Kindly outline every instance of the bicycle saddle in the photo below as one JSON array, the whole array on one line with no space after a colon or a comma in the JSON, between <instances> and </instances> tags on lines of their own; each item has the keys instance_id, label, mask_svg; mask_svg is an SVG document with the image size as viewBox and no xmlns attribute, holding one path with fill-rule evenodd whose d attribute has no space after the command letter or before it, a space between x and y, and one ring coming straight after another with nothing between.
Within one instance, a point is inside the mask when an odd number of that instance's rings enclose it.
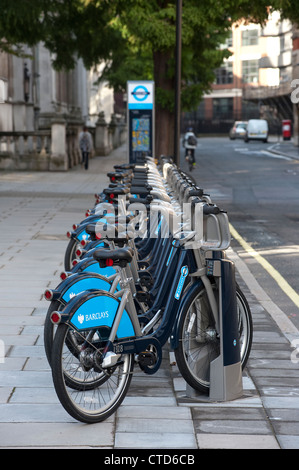
<instances>
[{"instance_id":1,"label":"bicycle saddle","mask_svg":"<svg viewBox=\"0 0 299 470\"><path fill-rule=\"evenodd\" d=\"M112 198L115 196L123 194L128 194L130 190L128 187L116 187L114 188L107 188L103 190L104 194L108 195Z\"/></svg>"},{"instance_id":2,"label":"bicycle saddle","mask_svg":"<svg viewBox=\"0 0 299 470\"><path fill-rule=\"evenodd\" d=\"M94 259L100 263L100 267L105 267L110 266L117 265L121 267L126 267L127 263L131 262L133 256L133 252L131 248L127 247L125 248L121 248L113 250L106 249L104 248L96 250L93 254Z\"/></svg>"},{"instance_id":3,"label":"bicycle saddle","mask_svg":"<svg viewBox=\"0 0 299 470\"><path fill-rule=\"evenodd\" d=\"M187 189L187 196L190 197L195 196L200 197L204 194L204 190L199 188L189 188L191 189Z\"/></svg>"},{"instance_id":4,"label":"bicycle saddle","mask_svg":"<svg viewBox=\"0 0 299 470\"><path fill-rule=\"evenodd\" d=\"M132 169L131 170L135 168L135 164L118 164L120 165L116 164L118 165L114 165L114 167L117 171L117 169L124 170L128 170Z\"/></svg>"},{"instance_id":5,"label":"bicycle saddle","mask_svg":"<svg viewBox=\"0 0 299 470\"><path fill-rule=\"evenodd\" d=\"M112 180L110 181L120 180L124 179L129 176L129 172L122 172L118 171L120 172L111 172L107 173L107 176Z\"/></svg>"}]
</instances>

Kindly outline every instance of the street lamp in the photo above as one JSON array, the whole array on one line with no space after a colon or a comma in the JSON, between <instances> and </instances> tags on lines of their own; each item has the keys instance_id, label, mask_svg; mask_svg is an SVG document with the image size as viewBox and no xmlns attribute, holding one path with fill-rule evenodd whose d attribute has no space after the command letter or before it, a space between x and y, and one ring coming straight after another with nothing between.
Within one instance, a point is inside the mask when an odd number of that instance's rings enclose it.
<instances>
[{"instance_id":1,"label":"street lamp","mask_svg":"<svg viewBox=\"0 0 299 470\"><path fill-rule=\"evenodd\" d=\"M181 36L182 14L182 0L177 0L176 3L176 60L175 83L175 117L174 140L174 162L179 167L180 157L180 122L181 104L180 100L181 90Z\"/></svg>"},{"instance_id":2,"label":"street lamp","mask_svg":"<svg viewBox=\"0 0 299 470\"><path fill-rule=\"evenodd\" d=\"M29 70L27 66L27 64L25 61L24 66L23 82L24 90L24 99L26 103L29 101L30 91L30 75Z\"/></svg>"}]
</instances>

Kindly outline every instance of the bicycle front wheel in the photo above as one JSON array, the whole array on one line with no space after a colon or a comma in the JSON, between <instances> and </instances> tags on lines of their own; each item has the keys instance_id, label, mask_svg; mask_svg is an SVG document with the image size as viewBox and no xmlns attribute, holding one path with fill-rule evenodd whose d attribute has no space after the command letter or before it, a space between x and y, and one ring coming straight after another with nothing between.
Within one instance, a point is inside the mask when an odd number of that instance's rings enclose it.
<instances>
[{"instance_id":1,"label":"bicycle front wheel","mask_svg":"<svg viewBox=\"0 0 299 470\"><path fill-rule=\"evenodd\" d=\"M210 386L210 363L220 355L220 340L217 333L213 316L208 299L206 290L200 285L187 304L182 314L183 316L179 333L179 343L178 347L175 351L176 360L180 371L187 383L193 388L204 393L208 393ZM244 369L250 352L252 340L252 321L250 309L245 297L238 285L236 288L237 302L238 327L239 331L241 364Z\"/></svg>"},{"instance_id":2,"label":"bicycle front wheel","mask_svg":"<svg viewBox=\"0 0 299 470\"><path fill-rule=\"evenodd\" d=\"M114 366L109 368L101 368L101 355L106 343L90 338L82 354L74 353L70 347L69 343L70 327L65 324L60 324L57 329L54 340L52 359L52 375L55 389L58 397L62 405L71 416L79 421L90 424L102 421L106 419L115 412L125 397L131 381L134 364L134 355L130 354L122 355ZM74 387L75 382L79 385Z\"/></svg>"}]
</instances>

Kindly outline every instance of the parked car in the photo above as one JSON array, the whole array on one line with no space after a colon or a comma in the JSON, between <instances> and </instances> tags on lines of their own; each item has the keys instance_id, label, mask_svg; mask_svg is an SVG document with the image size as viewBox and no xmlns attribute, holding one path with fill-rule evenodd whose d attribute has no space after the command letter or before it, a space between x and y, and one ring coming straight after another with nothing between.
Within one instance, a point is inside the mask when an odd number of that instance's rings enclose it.
<instances>
[{"instance_id":1,"label":"parked car","mask_svg":"<svg viewBox=\"0 0 299 470\"><path fill-rule=\"evenodd\" d=\"M268 131L269 133L268 125L267 121L262 119L252 119L248 121L248 122L246 134L244 139L246 143L250 140L262 140L263 142L267 142L268 138Z\"/></svg>"},{"instance_id":2,"label":"parked car","mask_svg":"<svg viewBox=\"0 0 299 470\"><path fill-rule=\"evenodd\" d=\"M233 140L237 138L244 138L246 134L247 125L247 121L236 121L233 126L230 130L229 135L230 139Z\"/></svg>"}]
</instances>

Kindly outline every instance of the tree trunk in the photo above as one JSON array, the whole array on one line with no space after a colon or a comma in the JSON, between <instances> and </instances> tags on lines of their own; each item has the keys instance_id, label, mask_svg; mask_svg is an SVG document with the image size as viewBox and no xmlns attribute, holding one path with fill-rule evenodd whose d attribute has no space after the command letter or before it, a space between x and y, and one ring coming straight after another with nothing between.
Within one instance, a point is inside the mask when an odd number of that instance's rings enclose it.
<instances>
[{"instance_id":1,"label":"tree trunk","mask_svg":"<svg viewBox=\"0 0 299 470\"><path fill-rule=\"evenodd\" d=\"M162 155L169 156L173 156L174 150L174 120L175 118L173 108L163 106L159 103L156 103L155 122L155 156L159 158ZM167 92L174 93L174 77L169 78L169 73L168 66L172 52L170 51L156 51L153 53L154 65L154 75L155 87L163 90Z\"/></svg>"}]
</instances>

